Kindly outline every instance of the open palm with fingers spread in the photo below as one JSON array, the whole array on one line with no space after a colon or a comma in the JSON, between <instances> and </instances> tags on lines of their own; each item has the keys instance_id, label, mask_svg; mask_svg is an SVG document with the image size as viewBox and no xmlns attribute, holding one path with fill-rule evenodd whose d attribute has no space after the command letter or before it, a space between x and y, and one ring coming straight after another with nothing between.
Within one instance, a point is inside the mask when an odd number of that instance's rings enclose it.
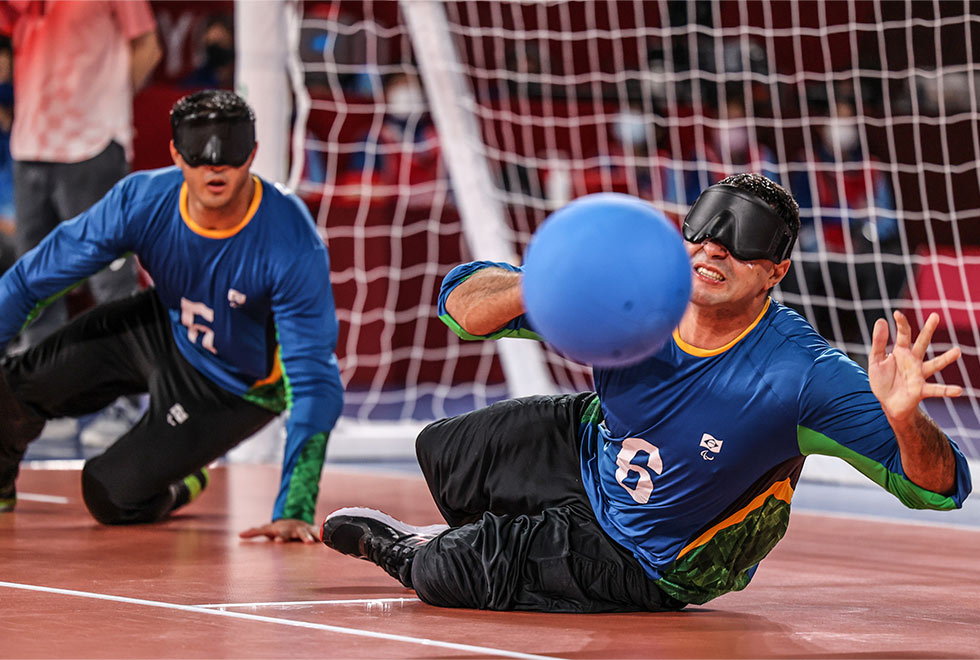
<instances>
[{"instance_id":1,"label":"open palm with fingers spread","mask_svg":"<svg viewBox=\"0 0 980 660\"><path fill-rule=\"evenodd\" d=\"M872 391L878 399L888 418L893 420L905 418L916 410L923 399L933 397L957 397L963 392L960 386L929 383L928 379L957 360L961 354L960 348L955 347L930 360L925 360L925 355L939 321L938 314L931 314L913 344L910 325L904 314L896 311L894 315L896 326L896 337L890 353L886 353L889 332L887 322L881 318L874 325L868 372Z\"/></svg>"}]
</instances>

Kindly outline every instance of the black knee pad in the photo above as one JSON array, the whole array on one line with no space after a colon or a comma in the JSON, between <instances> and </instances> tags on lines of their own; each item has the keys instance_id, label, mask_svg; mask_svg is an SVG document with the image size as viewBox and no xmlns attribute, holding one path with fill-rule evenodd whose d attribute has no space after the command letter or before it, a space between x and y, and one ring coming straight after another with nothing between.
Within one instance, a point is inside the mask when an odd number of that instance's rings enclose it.
<instances>
[{"instance_id":1,"label":"black knee pad","mask_svg":"<svg viewBox=\"0 0 980 660\"><path fill-rule=\"evenodd\" d=\"M174 494L172 489L166 488L146 499L134 499L134 494L128 491L132 488L114 478L111 471L102 463L103 457L99 456L87 461L82 471L82 488L84 501L91 514L98 522L108 525L141 524L158 522L167 516L174 507Z\"/></svg>"},{"instance_id":2,"label":"black knee pad","mask_svg":"<svg viewBox=\"0 0 980 660\"><path fill-rule=\"evenodd\" d=\"M96 470L92 466L92 461L85 463L82 473L82 491L85 504L92 516L99 522L106 525L123 523L123 511L113 503L108 490L96 474Z\"/></svg>"}]
</instances>

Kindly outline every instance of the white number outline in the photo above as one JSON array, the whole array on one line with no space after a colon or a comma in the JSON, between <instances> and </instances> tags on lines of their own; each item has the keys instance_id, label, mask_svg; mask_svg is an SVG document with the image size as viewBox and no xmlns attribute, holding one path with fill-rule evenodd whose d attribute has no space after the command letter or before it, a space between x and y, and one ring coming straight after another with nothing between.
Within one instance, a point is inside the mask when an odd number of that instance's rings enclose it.
<instances>
[{"instance_id":1,"label":"white number outline","mask_svg":"<svg viewBox=\"0 0 980 660\"><path fill-rule=\"evenodd\" d=\"M659 449L642 438L631 437L623 440L621 447L616 459L618 468L615 474L615 479L630 495L638 504L646 504L652 495L653 487L653 474L660 475L663 470L663 464ZM634 465L631 461L641 452L645 452L648 456L645 464ZM637 473L639 478L635 487L628 486L625 482L631 472Z\"/></svg>"}]
</instances>

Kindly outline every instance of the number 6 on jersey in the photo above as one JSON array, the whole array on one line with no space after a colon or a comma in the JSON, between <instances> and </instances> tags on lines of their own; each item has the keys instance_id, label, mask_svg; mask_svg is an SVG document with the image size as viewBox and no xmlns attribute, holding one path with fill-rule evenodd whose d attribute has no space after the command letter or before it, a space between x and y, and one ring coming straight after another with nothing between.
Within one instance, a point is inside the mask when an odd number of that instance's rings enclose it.
<instances>
[{"instance_id":1,"label":"number 6 on jersey","mask_svg":"<svg viewBox=\"0 0 980 660\"><path fill-rule=\"evenodd\" d=\"M664 469L659 449L641 438L631 437L625 439L617 456L617 462L618 468L615 474L615 479L630 495L639 504L647 503L652 493L653 487L653 473L660 475ZM631 472L639 474L636 485L632 487L625 482ZM647 453L645 464L636 464L632 462L640 452Z\"/></svg>"}]
</instances>

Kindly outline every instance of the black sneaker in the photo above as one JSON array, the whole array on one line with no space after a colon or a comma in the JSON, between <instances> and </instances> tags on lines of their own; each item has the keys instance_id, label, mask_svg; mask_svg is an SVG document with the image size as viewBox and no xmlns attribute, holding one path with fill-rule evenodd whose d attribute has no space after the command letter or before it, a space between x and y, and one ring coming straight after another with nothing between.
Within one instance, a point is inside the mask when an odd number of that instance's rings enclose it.
<instances>
[{"instance_id":1,"label":"black sneaker","mask_svg":"<svg viewBox=\"0 0 980 660\"><path fill-rule=\"evenodd\" d=\"M209 484L210 480L209 472L207 468L203 468L186 477L182 481L171 484L170 489L174 497L174 503L170 510L171 513L195 500Z\"/></svg>"},{"instance_id":2,"label":"black sneaker","mask_svg":"<svg viewBox=\"0 0 980 660\"><path fill-rule=\"evenodd\" d=\"M408 588L412 588L411 573L412 562L419 547L448 529L448 525L434 525L423 527L412 526L397 520L379 511L366 508L344 508L329 514L322 525L321 539L324 544L344 554L373 562Z\"/></svg>"}]
</instances>

